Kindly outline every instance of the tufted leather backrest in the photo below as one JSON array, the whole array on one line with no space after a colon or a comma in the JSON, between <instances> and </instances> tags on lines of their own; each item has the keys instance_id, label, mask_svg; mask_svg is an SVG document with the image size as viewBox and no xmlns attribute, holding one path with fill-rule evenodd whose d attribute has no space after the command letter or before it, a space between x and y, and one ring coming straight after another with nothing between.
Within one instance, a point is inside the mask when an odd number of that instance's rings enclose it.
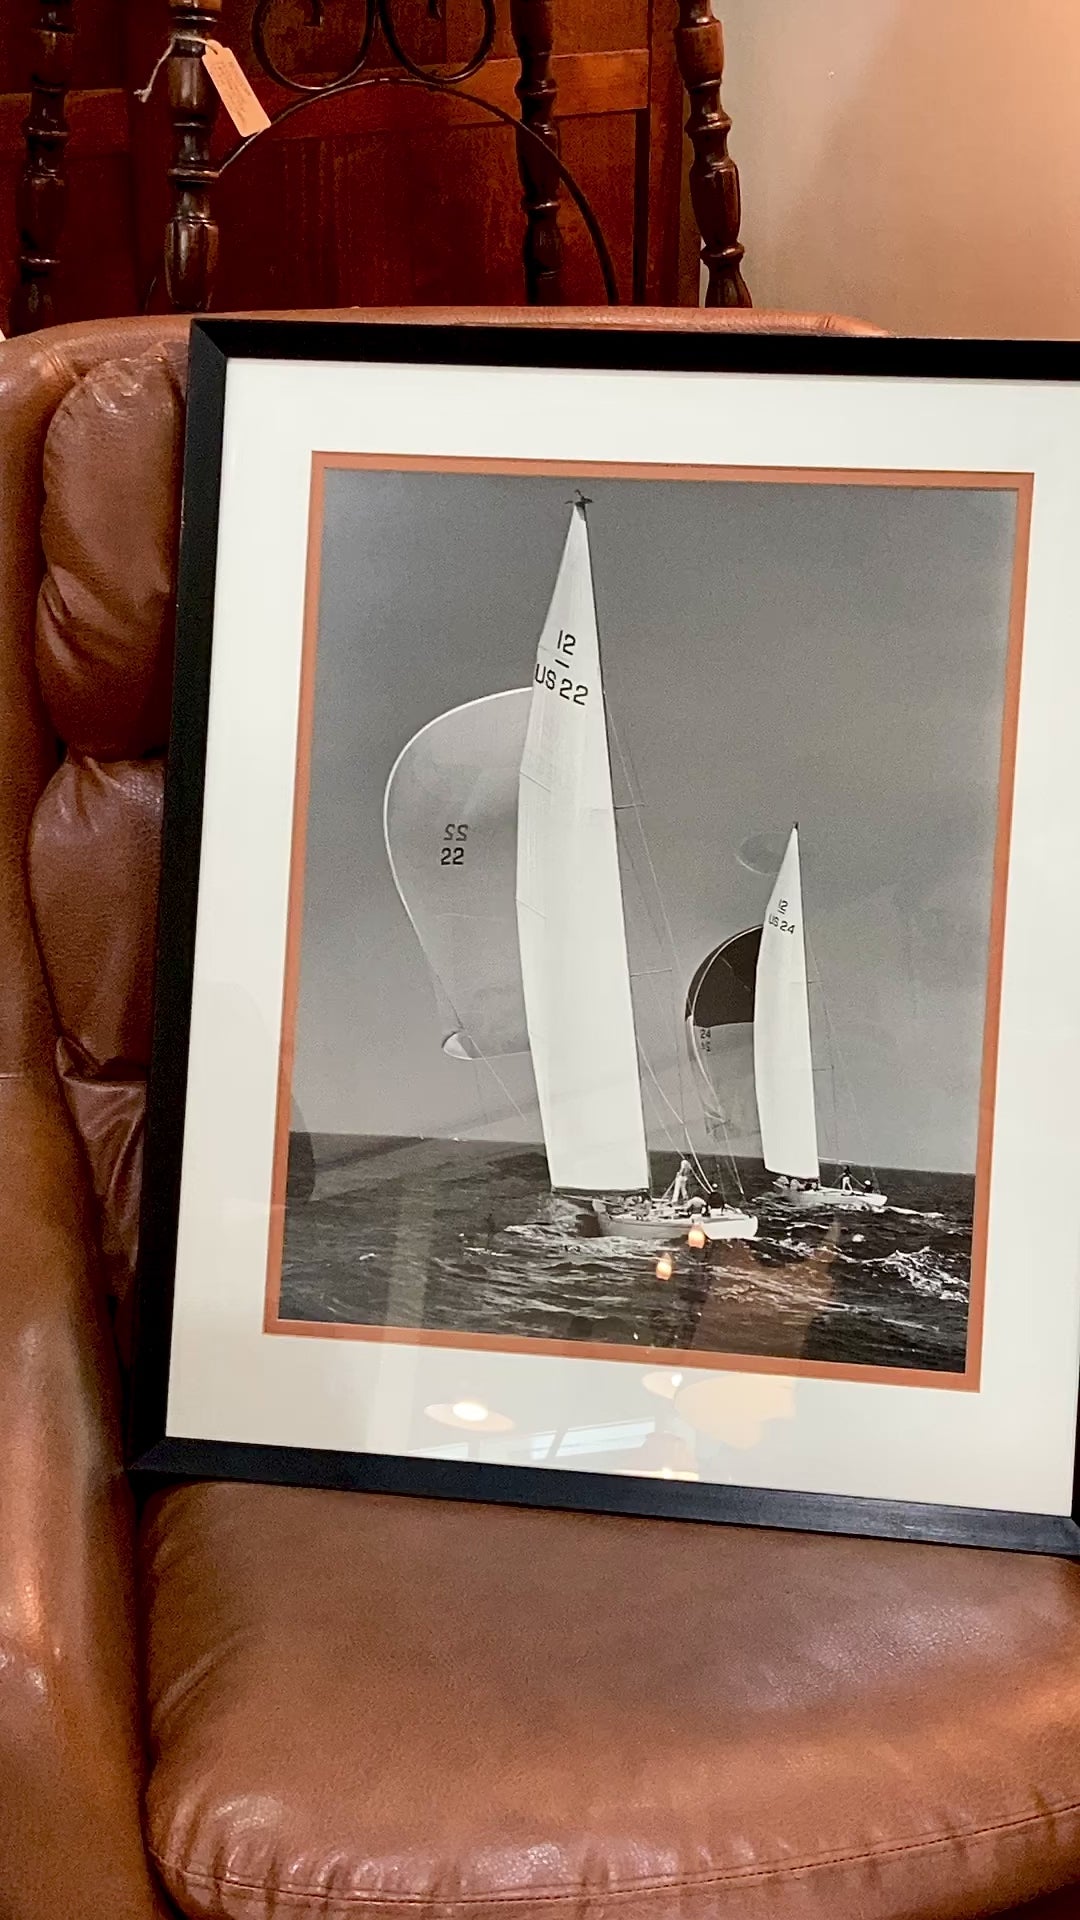
<instances>
[{"instance_id":1,"label":"tufted leather backrest","mask_svg":"<svg viewBox=\"0 0 1080 1920\"><path fill-rule=\"evenodd\" d=\"M65 754L37 801L28 836L27 867L34 920L55 1018L55 1066L84 1149L97 1202L105 1281L117 1310L117 1331L124 1337L137 1238L143 1112L151 1033L152 964L171 667L174 578L180 488L186 341L154 341L135 356L101 361L73 385L54 412L44 444L41 542L44 567L36 605L35 655L40 691Z\"/></svg>"},{"instance_id":2,"label":"tufted leather backrest","mask_svg":"<svg viewBox=\"0 0 1080 1920\"><path fill-rule=\"evenodd\" d=\"M9 967L0 1003L0 1068L44 1069L50 1056L83 1147L96 1199L103 1266L124 1353L136 1246L143 1114L151 1032L151 998L165 748L167 737L186 360L185 321L112 322L36 336L0 350L19 362L0 361L0 587L9 630L0 649L0 702L11 702L0 733L0 758L7 787L0 823L0 963ZM833 317L688 311L660 316L644 310L563 311L377 314L372 319L506 319L522 326L584 319L596 326L674 325L687 330L878 331Z\"/></svg>"}]
</instances>

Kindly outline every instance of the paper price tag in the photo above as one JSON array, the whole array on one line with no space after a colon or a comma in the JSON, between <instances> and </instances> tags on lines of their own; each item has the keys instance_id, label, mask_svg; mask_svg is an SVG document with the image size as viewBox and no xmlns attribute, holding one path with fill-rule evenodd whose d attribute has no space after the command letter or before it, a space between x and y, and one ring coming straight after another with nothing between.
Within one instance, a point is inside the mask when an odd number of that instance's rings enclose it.
<instances>
[{"instance_id":1,"label":"paper price tag","mask_svg":"<svg viewBox=\"0 0 1080 1920\"><path fill-rule=\"evenodd\" d=\"M267 130L271 122L231 49L213 39L204 42L203 58L205 67L224 107L240 135L244 138Z\"/></svg>"}]
</instances>

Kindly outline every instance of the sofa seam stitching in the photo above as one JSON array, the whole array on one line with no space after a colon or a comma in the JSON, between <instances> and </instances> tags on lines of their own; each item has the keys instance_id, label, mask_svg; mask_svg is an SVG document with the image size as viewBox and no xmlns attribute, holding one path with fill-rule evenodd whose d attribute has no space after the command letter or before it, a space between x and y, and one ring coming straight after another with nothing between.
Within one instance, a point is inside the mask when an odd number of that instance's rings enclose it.
<instances>
[{"instance_id":1,"label":"sofa seam stitching","mask_svg":"<svg viewBox=\"0 0 1080 1920\"><path fill-rule=\"evenodd\" d=\"M251 1895L281 1899L330 1900L357 1906L481 1908L485 1906L522 1904L530 1900L551 1905L596 1898L628 1900L658 1893L705 1890L727 1884L744 1884L861 1862L872 1864L920 1851L927 1852L997 1834L1013 1833L1080 1811L1080 1801L1072 1801L1012 1820L995 1822L960 1833L904 1841L888 1847L813 1856L796 1862L776 1862L745 1869L724 1870L691 1877L679 1876L621 1885L560 1891L533 1889L511 1892L446 1897L433 1894L335 1893L326 1887L305 1889L265 1885L173 1865L157 1849L149 1847L150 1855L165 1875L170 1870L181 1880Z\"/></svg>"}]
</instances>

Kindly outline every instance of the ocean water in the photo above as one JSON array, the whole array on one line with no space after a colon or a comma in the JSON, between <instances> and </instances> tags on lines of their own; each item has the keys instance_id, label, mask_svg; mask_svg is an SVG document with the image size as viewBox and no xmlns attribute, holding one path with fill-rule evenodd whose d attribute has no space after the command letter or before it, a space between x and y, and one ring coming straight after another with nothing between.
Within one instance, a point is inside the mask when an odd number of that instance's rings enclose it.
<instances>
[{"instance_id":1,"label":"ocean water","mask_svg":"<svg viewBox=\"0 0 1080 1920\"><path fill-rule=\"evenodd\" d=\"M545 1157L533 1148L438 1140L295 1136L291 1156L281 1297L281 1317L327 1323L398 1326L610 1343L647 1349L714 1351L951 1371L963 1366L968 1311L974 1182L962 1175L878 1169L890 1205L881 1214L801 1214L764 1202L756 1240L713 1244L700 1255L678 1242L664 1249L599 1238L591 1214L548 1190ZM742 1166L739 1172L750 1202L771 1184L762 1167ZM657 1191L674 1173L674 1157L657 1153L652 1160ZM660 1251L671 1253L675 1271L666 1282L655 1273Z\"/></svg>"}]
</instances>

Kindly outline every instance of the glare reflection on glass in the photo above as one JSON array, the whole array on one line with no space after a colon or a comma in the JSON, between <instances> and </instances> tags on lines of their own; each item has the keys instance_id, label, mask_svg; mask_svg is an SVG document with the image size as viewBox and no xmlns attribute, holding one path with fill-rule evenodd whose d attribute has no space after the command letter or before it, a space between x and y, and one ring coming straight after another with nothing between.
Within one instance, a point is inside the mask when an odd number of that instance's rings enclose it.
<instances>
[{"instance_id":1,"label":"glare reflection on glass","mask_svg":"<svg viewBox=\"0 0 1080 1920\"><path fill-rule=\"evenodd\" d=\"M425 1407L426 1416L440 1424L465 1429L476 1434L509 1432L514 1426L513 1420L478 1401L464 1398L452 1403L437 1403Z\"/></svg>"},{"instance_id":2,"label":"glare reflection on glass","mask_svg":"<svg viewBox=\"0 0 1080 1920\"><path fill-rule=\"evenodd\" d=\"M795 1384L788 1378L746 1372L721 1375L698 1374L680 1387L674 1400L678 1415L694 1431L738 1450L750 1450L761 1444L765 1431L773 1422L794 1420L796 1408Z\"/></svg>"},{"instance_id":3,"label":"glare reflection on glass","mask_svg":"<svg viewBox=\"0 0 1080 1920\"><path fill-rule=\"evenodd\" d=\"M641 1384L646 1391L663 1398L673 1399L683 1382L684 1376L682 1372L662 1369L646 1373L642 1378Z\"/></svg>"}]
</instances>

